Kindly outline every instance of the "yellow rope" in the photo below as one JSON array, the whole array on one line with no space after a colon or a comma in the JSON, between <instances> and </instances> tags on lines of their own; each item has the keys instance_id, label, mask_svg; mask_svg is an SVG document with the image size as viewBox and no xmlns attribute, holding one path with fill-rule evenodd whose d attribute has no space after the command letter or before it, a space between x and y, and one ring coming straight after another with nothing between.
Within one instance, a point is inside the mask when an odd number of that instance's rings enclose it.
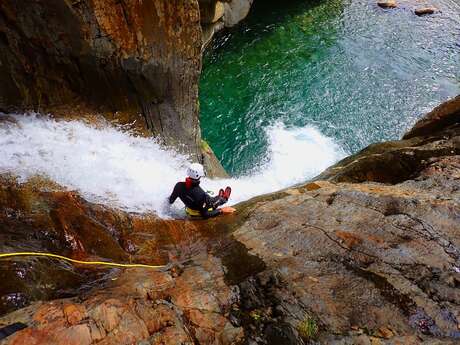
<instances>
[{"instance_id":1,"label":"yellow rope","mask_svg":"<svg viewBox=\"0 0 460 345\"><path fill-rule=\"evenodd\" d=\"M15 252L13 253L0 253L0 259L5 258L19 256L42 256L60 259L73 263L83 264L88 265L103 265L117 267L131 268L135 267L140 268L150 268L155 269L167 267L164 265L158 265L158 266L142 264L128 264L116 263L101 261L84 261L73 259L63 256L55 254L50 253L36 252Z\"/></svg>"}]
</instances>

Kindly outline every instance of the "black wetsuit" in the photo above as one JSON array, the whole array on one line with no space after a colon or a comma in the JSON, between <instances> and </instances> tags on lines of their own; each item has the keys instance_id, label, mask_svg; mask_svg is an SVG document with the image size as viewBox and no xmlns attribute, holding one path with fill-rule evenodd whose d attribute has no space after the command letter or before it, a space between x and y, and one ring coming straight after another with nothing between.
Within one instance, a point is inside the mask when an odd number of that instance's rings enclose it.
<instances>
[{"instance_id":1,"label":"black wetsuit","mask_svg":"<svg viewBox=\"0 0 460 345\"><path fill-rule=\"evenodd\" d=\"M191 180L184 182L178 182L175 186L173 191L169 198L169 203L172 204L179 197L186 207L199 212L203 218L208 218L220 215L223 212L217 208L227 202L227 199L220 196L212 197L203 190L199 185L200 181Z\"/></svg>"}]
</instances>

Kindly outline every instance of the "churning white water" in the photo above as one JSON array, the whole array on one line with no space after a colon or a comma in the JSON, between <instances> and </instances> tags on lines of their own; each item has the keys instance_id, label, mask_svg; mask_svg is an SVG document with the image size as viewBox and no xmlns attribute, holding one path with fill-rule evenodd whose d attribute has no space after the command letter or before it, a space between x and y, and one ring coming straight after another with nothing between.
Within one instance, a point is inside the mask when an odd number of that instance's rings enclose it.
<instances>
[{"instance_id":1,"label":"churning white water","mask_svg":"<svg viewBox=\"0 0 460 345\"><path fill-rule=\"evenodd\" d=\"M134 212L154 212L164 217L178 212L183 206L179 200L171 211L165 201L177 181L184 180L185 169L189 162L185 156L163 147L154 140L135 136L112 127L96 128L79 121L59 121L34 115L8 115L16 121L0 121L0 173L13 173L24 181L30 177L38 174L46 176L71 190L76 190L89 201L100 203ZM331 140L312 127L287 129L279 125L268 129L267 134L270 141L270 155L267 163L254 174L235 179L213 180L205 178L202 183L203 189L215 191L229 184L233 190L229 204L234 204L254 196L278 190L313 177L343 156L344 152Z\"/></svg>"}]
</instances>

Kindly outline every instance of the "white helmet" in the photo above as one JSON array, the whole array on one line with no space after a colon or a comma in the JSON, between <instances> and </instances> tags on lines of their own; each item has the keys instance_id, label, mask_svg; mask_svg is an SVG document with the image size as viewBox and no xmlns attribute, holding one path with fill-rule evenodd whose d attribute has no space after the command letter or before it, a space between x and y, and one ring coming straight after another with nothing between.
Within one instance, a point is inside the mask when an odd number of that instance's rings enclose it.
<instances>
[{"instance_id":1,"label":"white helmet","mask_svg":"<svg viewBox=\"0 0 460 345\"><path fill-rule=\"evenodd\" d=\"M187 176L193 179L197 180L205 176L204 171L204 169L202 165L198 163L193 163L188 167L187 172Z\"/></svg>"}]
</instances>

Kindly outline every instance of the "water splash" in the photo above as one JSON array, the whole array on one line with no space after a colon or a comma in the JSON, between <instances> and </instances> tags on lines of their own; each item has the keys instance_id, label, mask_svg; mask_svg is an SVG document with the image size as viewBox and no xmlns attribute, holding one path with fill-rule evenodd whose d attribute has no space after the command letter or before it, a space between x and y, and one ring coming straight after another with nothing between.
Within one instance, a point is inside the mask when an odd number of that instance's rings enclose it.
<instances>
[{"instance_id":1,"label":"water splash","mask_svg":"<svg viewBox=\"0 0 460 345\"><path fill-rule=\"evenodd\" d=\"M176 182L184 179L184 171L189 162L187 157L160 145L155 139L138 137L111 127L96 128L79 121L59 121L34 115L8 115L15 120L11 122L6 121L0 122L0 173L10 172L18 176L23 181L37 174L46 176L69 189L76 190L90 201L134 212L154 212L164 217L171 213L170 207L165 207L166 199ZM266 130L270 145L268 157L263 157L265 162L249 175L238 178L219 180L204 179L202 184L205 189L215 191L230 184L234 192L230 203L234 204L260 194L271 192L305 180L317 174L342 157L344 153L331 139L324 136L316 129L311 127L288 129L279 124ZM177 212L182 206L177 201L173 213Z\"/></svg>"}]
</instances>

